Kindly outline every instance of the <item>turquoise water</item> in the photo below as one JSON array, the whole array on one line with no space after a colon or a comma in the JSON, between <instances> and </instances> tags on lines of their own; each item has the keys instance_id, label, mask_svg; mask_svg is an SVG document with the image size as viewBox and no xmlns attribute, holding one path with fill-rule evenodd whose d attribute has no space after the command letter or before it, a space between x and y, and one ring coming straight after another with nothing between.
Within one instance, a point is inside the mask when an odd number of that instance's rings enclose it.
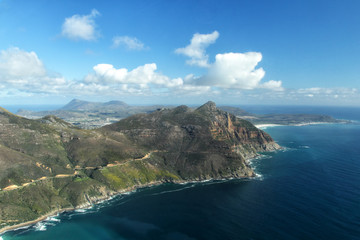
<instances>
[{"instance_id":1,"label":"turquoise water","mask_svg":"<svg viewBox=\"0 0 360 240\"><path fill-rule=\"evenodd\" d=\"M28 228L2 234L3 239L125 239L360 239L360 125L356 122L351 124L330 124L295 127L285 126L265 129L285 150L274 153L268 153L262 158L253 160L252 164L261 177L255 179L180 185L170 184L138 190L137 192L121 196L82 212L75 212L63 214ZM348 119L360 120L360 111L352 109L345 113L333 108L324 111L331 111L339 117L346 115Z\"/></svg>"}]
</instances>

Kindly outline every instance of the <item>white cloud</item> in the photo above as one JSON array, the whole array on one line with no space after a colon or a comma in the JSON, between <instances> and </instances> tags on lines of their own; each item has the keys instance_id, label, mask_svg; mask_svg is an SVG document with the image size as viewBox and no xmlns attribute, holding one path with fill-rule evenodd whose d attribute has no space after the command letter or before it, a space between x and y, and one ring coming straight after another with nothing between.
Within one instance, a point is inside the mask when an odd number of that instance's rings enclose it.
<instances>
[{"instance_id":1,"label":"white cloud","mask_svg":"<svg viewBox=\"0 0 360 240\"><path fill-rule=\"evenodd\" d=\"M8 48L10 49L0 51L0 80L1 88L16 89L20 91L43 92L54 92L58 86L60 86L65 83L65 79L60 76L50 76L50 75L45 68L44 65L35 52L27 52L18 48Z\"/></svg>"},{"instance_id":2,"label":"white cloud","mask_svg":"<svg viewBox=\"0 0 360 240\"><path fill-rule=\"evenodd\" d=\"M227 89L231 88L238 89L251 90L261 88L277 91L283 91L282 82L272 80L264 83L260 83L266 72L261 68L255 68L262 59L261 53L255 52L248 52L246 53L231 53L217 54L214 63L209 66L209 70L207 74L201 77L197 78L191 75L186 77L186 82L201 85L218 87L223 89Z\"/></svg>"},{"instance_id":3,"label":"white cloud","mask_svg":"<svg viewBox=\"0 0 360 240\"><path fill-rule=\"evenodd\" d=\"M193 84L188 80L194 76L188 75L185 79L181 78L170 78L167 76L157 72L157 67L155 63L150 63L138 67L132 70L129 70L125 68L116 68L110 64L99 64L93 67L93 72L87 75L82 83L74 87L84 92L91 93L91 87L96 91L100 91L101 87L107 91L103 94L119 94L142 95L147 95L151 96L158 95L166 95L170 94L175 95L199 95L211 92L211 86L199 86Z\"/></svg>"},{"instance_id":4,"label":"white cloud","mask_svg":"<svg viewBox=\"0 0 360 240\"><path fill-rule=\"evenodd\" d=\"M265 72L262 68L254 69L260 61L261 61L262 57L261 53L253 52L249 52L247 53L233 53L217 54L215 59L215 63L210 66L208 74L200 79L199 83L203 85L215 86L225 88L252 89L256 88L265 74Z\"/></svg>"},{"instance_id":5,"label":"white cloud","mask_svg":"<svg viewBox=\"0 0 360 240\"><path fill-rule=\"evenodd\" d=\"M66 37L73 40L85 40L87 41L96 40L98 36L98 34L95 28L96 28L94 18L101 14L95 9L93 9L89 15L79 15L77 14L65 19L65 20L62 26L62 36Z\"/></svg>"},{"instance_id":6,"label":"white cloud","mask_svg":"<svg viewBox=\"0 0 360 240\"><path fill-rule=\"evenodd\" d=\"M116 69L113 65L109 64L99 64L93 67L94 72L86 76L84 82L86 83L113 84L129 84L138 85L138 87L142 87L147 86L151 84L159 85L167 87L174 87L183 85L183 80L180 78L171 79L163 74L156 72L157 68L156 63L142 65L130 71L125 68Z\"/></svg>"},{"instance_id":7,"label":"white cloud","mask_svg":"<svg viewBox=\"0 0 360 240\"><path fill-rule=\"evenodd\" d=\"M267 82L265 82L259 86L261 87L259 88L263 88L276 91L282 91L285 89L282 86L282 81L277 81L271 80Z\"/></svg>"},{"instance_id":8,"label":"white cloud","mask_svg":"<svg viewBox=\"0 0 360 240\"><path fill-rule=\"evenodd\" d=\"M219 32L215 31L213 33L209 34L200 34L198 33L194 34L189 45L183 48L179 48L175 50L175 53L180 54L182 54L188 57L190 57L191 58L185 62L190 65L194 65L202 67L209 67L208 58L210 57L206 54L205 50L210 44L214 43L219 36Z\"/></svg>"},{"instance_id":9,"label":"white cloud","mask_svg":"<svg viewBox=\"0 0 360 240\"><path fill-rule=\"evenodd\" d=\"M183 84L185 85L181 85L173 91L177 94L184 95L200 95L211 92L214 93L217 91L212 91L211 87L209 86L199 86L187 84Z\"/></svg>"},{"instance_id":10,"label":"white cloud","mask_svg":"<svg viewBox=\"0 0 360 240\"><path fill-rule=\"evenodd\" d=\"M335 96L345 98L353 96L359 94L358 89L354 88L327 88L314 87L310 88L302 88L291 92L292 94L302 96L307 96L309 95L321 97L333 97Z\"/></svg>"},{"instance_id":11,"label":"white cloud","mask_svg":"<svg viewBox=\"0 0 360 240\"><path fill-rule=\"evenodd\" d=\"M231 101L235 99L251 103L261 103L265 101L281 104L285 102L289 104L299 103L306 104L315 104L352 105L359 103L360 95L359 90L355 88L325 88L317 87L297 89L283 89L281 81L275 81L261 82L265 72L260 68L255 68L261 60L261 53L234 53L218 54L214 63L210 65L208 73L200 77L190 74L182 78L171 78L159 72L155 63L144 64L133 69L117 68L110 64L98 64L93 67L93 71L81 80L67 80L58 74L50 74L41 60L35 52L22 50L18 48L11 48L0 51L0 95L8 97L15 96L19 97L40 95L57 96L107 96L111 98L115 96L141 96L175 98L182 100L210 98Z\"/></svg>"},{"instance_id":12,"label":"white cloud","mask_svg":"<svg viewBox=\"0 0 360 240\"><path fill-rule=\"evenodd\" d=\"M143 50L145 49L145 45L141 41L134 37L124 36L115 36L113 39L113 43L112 47L114 48L118 48L120 46L124 46L126 49L131 50Z\"/></svg>"},{"instance_id":13,"label":"white cloud","mask_svg":"<svg viewBox=\"0 0 360 240\"><path fill-rule=\"evenodd\" d=\"M263 68L256 68L259 63L262 59L262 54L258 52L234 53L233 52L220 54L215 55L215 63L209 63L209 57L206 53L206 48L209 44L214 43L219 36L219 32L215 31L210 34L194 34L190 44L184 48L180 48L175 50L176 53L185 55L191 58L186 62L191 65L195 65L208 68L208 72L204 76L196 77L189 75L184 79L185 82L195 85L218 87L224 89L232 88L250 90L260 88L276 91L283 91L282 82L273 80L263 83L261 81L265 75Z\"/></svg>"},{"instance_id":14,"label":"white cloud","mask_svg":"<svg viewBox=\"0 0 360 240\"><path fill-rule=\"evenodd\" d=\"M35 52L29 52L16 48L11 48L6 50L0 51L0 93L7 96L13 95L20 96L27 96L35 94L49 94L73 96L88 96L101 95L116 96L120 94L129 95L145 95L152 96L155 94L173 94L177 93L186 94L200 94L210 90L210 87L204 86L195 86L190 84L186 84L182 78L171 78L161 73L157 72L157 65L153 63L143 65L131 70L124 68L116 68L110 64L98 64L93 67L93 72L84 77L84 79L79 81L70 81L57 74L50 74L46 69L44 65Z\"/></svg>"},{"instance_id":15,"label":"white cloud","mask_svg":"<svg viewBox=\"0 0 360 240\"><path fill-rule=\"evenodd\" d=\"M46 71L43 64L39 59L35 52L28 52L21 50L18 48L8 48L10 49L0 51L0 72L1 76L9 81L15 81L16 79L20 79L24 77L41 77L46 75Z\"/></svg>"}]
</instances>

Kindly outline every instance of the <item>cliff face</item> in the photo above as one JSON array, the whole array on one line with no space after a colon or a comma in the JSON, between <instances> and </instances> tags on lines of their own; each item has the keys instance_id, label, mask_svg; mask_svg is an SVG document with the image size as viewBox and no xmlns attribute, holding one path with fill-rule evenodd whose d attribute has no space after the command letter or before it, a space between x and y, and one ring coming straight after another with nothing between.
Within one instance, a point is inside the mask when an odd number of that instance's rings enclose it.
<instances>
[{"instance_id":1,"label":"cliff face","mask_svg":"<svg viewBox=\"0 0 360 240\"><path fill-rule=\"evenodd\" d=\"M180 106L174 109L157 111L146 115L136 115L109 126L102 128L108 132L120 132L136 143L152 151L156 151L157 163L179 175L183 179L201 180L210 178L245 177L254 176L254 173L245 160L250 158L256 156L257 152L275 150L280 148L269 135L255 127L247 121L238 119L234 116L218 109L214 102L209 102L194 110L184 106Z\"/></svg>"},{"instance_id":2,"label":"cliff face","mask_svg":"<svg viewBox=\"0 0 360 240\"><path fill-rule=\"evenodd\" d=\"M279 148L269 135L255 127L250 123L218 109L212 101L194 110L182 105L173 109L164 109L148 114L135 115L114 124L95 130L78 129L60 119L53 116L48 116L38 120L31 120L19 117L0 108L0 187L0 221L2 228L29 221L61 209L83 206L117 193L130 190L140 186L146 186L163 182L181 182L191 180L196 180L249 177L254 176L254 172L247 163L246 159L256 156L257 152L275 150Z\"/></svg>"}]
</instances>

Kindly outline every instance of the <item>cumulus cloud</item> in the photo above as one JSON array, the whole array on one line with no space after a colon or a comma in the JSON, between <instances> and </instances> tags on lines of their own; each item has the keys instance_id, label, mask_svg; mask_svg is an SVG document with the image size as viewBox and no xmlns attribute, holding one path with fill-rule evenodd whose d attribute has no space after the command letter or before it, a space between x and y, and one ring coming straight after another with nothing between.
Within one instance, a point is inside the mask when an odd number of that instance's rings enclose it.
<instances>
[{"instance_id":1,"label":"cumulus cloud","mask_svg":"<svg viewBox=\"0 0 360 240\"><path fill-rule=\"evenodd\" d=\"M129 70L125 68L116 68L110 64L99 64L93 67L93 72L87 75L82 83L74 87L90 93L92 87L93 88L100 89L102 86L105 91L107 86L108 88L107 93L111 92L111 93L139 95L157 95L161 94L184 95L199 95L211 92L211 86L201 86L192 84L189 79L193 79L193 75L190 75L184 78L170 78L162 73L157 72L157 65L154 63L149 63L138 67L132 70Z\"/></svg>"},{"instance_id":2,"label":"cumulus cloud","mask_svg":"<svg viewBox=\"0 0 360 240\"><path fill-rule=\"evenodd\" d=\"M119 48L117 47L122 46L129 50L143 50L145 49L145 45L141 41L134 37L124 36L115 36L113 39L113 43L112 47L115 48Z\"/></svg>"},{"instance_id":3,"label":"cumulus cloud","mask_svg":"<svg viewBox=\"0 0 360 240\"><path fill-rule=\"evenodd\" d=\"M11 82L12 81L17 82L15 81L25 77L41 77L45 75L46 71L43 64L39 59L35 52L28 52L21 50L18 48L8 48L10 49L0 51L0 73L3 79Z\"/></svg>"},{"instance_id":4,"label":"cumulus cloud","mask_svg":"<svg viewBox=\"0 0 360 240\"><path fill-rule=\"evenodd\" d=\"M209 67L209 65L208 61L209 57L206 53L205 50L210 44L214 43L219 36L219 32L215 31L209 34L200 34L198 33L194 34L191 40L189 45L183 48L179 48L175 50L175 53L184 55L190 58L190 59L185 62L190 65L194 65L202 67Z\"/></svg>"},{"instance_id":5,"label":"cumulus cloud","mask_svg":"<svg viewBox=\"0 0 360 240\"><path fill-rule=\"evenodd\" d=\"M156 72L157 68L156 63L142 65L130 71L125 68L116 69L113 65L109 64L99 64L93 67L94 72L86 76L84 82L87 83L112 84L127 84L138 85L138 87L144 87L150 84L161 85L167 87L174 87L178 86L183 85L183 80L180 78L171 79L163 74Z\"/></svg>"},{"instance_id":6,"label":"cumulus cloud","mask_svg":"<svg viewBox=\"0 0 360 240\"><path fill-rule=\"evenodd\" d=\"M267 82L265 82L259 86L261 87L259 88L263 88L276 91L282 91L285 89L282 86L282 81L277 81L271 80Z\"/></svg>"},{"instance_id":7,"label":"cumulus cloud","mask_svg":"<svg viewBox=\"0 0 360 240\"><path fill-rule=\"evenodd\" d=\"M283 89L281 81L260 82L265 74L264 69L256 67L261 60L261 53L234 53L218 54L214 63L209 66L207 75L198 77L190 74L182 78L171 78L159 72L155 63L144 64L133 69L117 68L110 64L105 63L95 65L90 73L80 80L67 80L58 74L50 73L36 53L32 51L25 51L18 48L10 48L0 51L0 95L5 96L29 96L37 94L47 95L78 96L107 96L111 97L120 95L127 96L176 96L188 99L209 96L221 99L240 99L244 101L261 103L265 101L271 101L275 103L286 103L323 104L350 104L359 103L360 95L359 90L355 88L323 88L319 87L296 89ZM243 91L243 89L251 89L251 91ZM277 91L267 91L271 89Z\"/></svg>"},{"instance_id":8,"label":"cumulus cloud","mask_svg":"<svg viewBox=\"0 0 360 240\"><path fill-rule=\"evenodd\" d=\"M215 55L215 62L209 64L209 57L206 53L206 48L209 44L214 43L219 36L219 32L215 31L210 34L194 34L190 44L184 48L179 48L175 50L176 53L185 55L191 58L186 62L191 65L195 65L208 68L208 72L203 76L199 77L189 76L184 79L184 81L196 85L216 87L224 89L234 88L237 89L252 90L257 88L261 88L276 91L283 91L282 82L273 80L263 83L260 81L265 77L265 72L263 68L256 68L262 59L262 53L257 52L236 53L232 52Z\"/></svg>"},{"instance_id":9,"label":"cumulus cloud","mask_svg":"<svg viewBox=\"0 0 360 240\"><path fill-rule=\"evenodd\" d=\"M99 34L96 30L96 26L95 23L94 18L101 14L95 9L93 9L89 15L79 15L77 14L65 19L65 20L62 26L62 36L63 36L72 40L85 40L87 41L96 40Z\"/></svg>"},{"instance_id":10,"label":"cumulus cloud","mask_svg":"<svg viewBox=\"0 0 360 240\"><path fill-rule=\"evenodd\" d=\"M17 89L23 91L31 90L33 92L48 92L55 91L56 86L60 86L65 83L65 79L60 76L54 75L49 74L44 65L35 52L27 52L18 48L8 48L10 49L0 51L0 88Z\"/></svg>"},{"instance_id":11,"label":"cumulus cloud","mask_svg":"<svg viewBox=\"0 0 360 240\"><path fill-rule=\"evenodd\" d=\"M120 94L129 95L146 95L150 96L156 94L200 94L209 91L211 87L203 86L197 86L187 83L181 78L171 78L157 71L157 65L154 63L145 64L130 70L123 68L116 68L110 64L98 64L93 67L93 71L87 75L81 80L67 80L58 74L50 74L35 52L28 52L15 47L9 49L0 51L0 93L7 96L12 94L19 96L26 96L34 94L52 94L73 96L80 94L84 96L101 95L115 96Z\"/></svg>"},{"instance_id":12,"label":"cumulus cloud","mask_svg":"<svg viewBox=\"0 0 360 240\"><path fill-rule=\"evenodd\" d=\"M259 62L261 61L262 57L261 53L253 52L249 52L247 53L233 53L217 54L215 58L215 63L210 66L208 74L200 79L199 84L206 85L215 86L225 88L252 89L256 88L265 74L265 71L261 68L255 69Z\"/></svg>"}]
</instances>

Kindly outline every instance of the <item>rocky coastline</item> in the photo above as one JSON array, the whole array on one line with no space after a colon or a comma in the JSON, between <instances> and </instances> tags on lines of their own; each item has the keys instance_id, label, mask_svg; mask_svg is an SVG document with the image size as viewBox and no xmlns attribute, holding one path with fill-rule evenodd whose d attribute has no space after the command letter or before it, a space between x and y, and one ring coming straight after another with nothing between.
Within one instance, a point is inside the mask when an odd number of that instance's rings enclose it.
<instances>
[{"instance_id":1,"label":"rocky coastline","mask_svg":"<svg viewBox=\"0 0 360 240\"><path fill-rule=\"evenodd\" d=\"M252 176L240 176L237 174L230 176L222 178L203 178L187 180L179 180L167 181L169 180L157 181L151 182L144 184L135 185L119 191L110 192L105 196L86 198L88 197L84 197L84 202L75 207L59 209L53 210L48 213L41 216L37 219L13 225L0 228L0 236L5 233L11 231L15 231L19 229L26 228L30 227L51 217L55 217L59 214L70 212L81 209L87 209L92 206L98 204L102 203L122 194L128 194L133 192L139 189L152 187L159 186L166 183L179 184L202 183L212 181L226 181L236 179L252 179L256 177L256 172ZM249 158L251 159L246 159L247 162L250 162L253 158ZM255 158L261 155L257 154L254 158ZM274 149L275 151L279 149Z\"/></svg>"},{"instance_id":2,"label":"rocky coastline","mask_svg":"<svg viewBox=\"0 0 360 240\"><path fill-rule=\"evenodd\" d=\"M166 183L183 184L194 182L248 178L255 178L256 174L249 164L248 160L257 157L259 152L273 151L281 148L269 135L248 122L217 108L214 102L208 102L195 110L183 105L172 109L160 109L152 113L135 115L110 125L94 130L85 130L77 128L54 116L48 116L38 120L33 120L20 117L5 111L0 111L0 164L2 168L0 175L0 209L1 233L30 225L62 212L86 208L120 194L130 192L140 188L149 187Z\"/></svg>"}]
</instances>

